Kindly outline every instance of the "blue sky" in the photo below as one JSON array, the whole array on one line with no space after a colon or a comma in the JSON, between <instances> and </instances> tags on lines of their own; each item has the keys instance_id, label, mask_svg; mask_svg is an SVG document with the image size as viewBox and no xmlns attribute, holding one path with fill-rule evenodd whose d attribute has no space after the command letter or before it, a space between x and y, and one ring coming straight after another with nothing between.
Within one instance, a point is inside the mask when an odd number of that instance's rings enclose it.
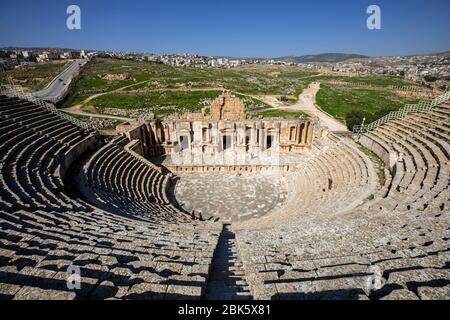
<instances>
[{"instance_id":1,"label":"blue sky","mask_svg":"<svg viewBox=\"0 0 450 320\"><path fill-rule=\"evenodd\" d=\"M165 53L195 53L205 55L222 55L246 57L274 57L288 55L299 55L329 52L361 53L373 56L409 54L446 51L450 49L450 0L307 0L278 0L274 1L260 0L228 0L224 1L206 0L176 1L144 0L69 0L0 0L0 46L43 47L56 47ZM382 20L382 30L367 30L366 25L366 9L371 3L381 6ZM67 30L66 25L66 7L72 3L81 7L81 30Z\"/></svg>"}]
</instances>

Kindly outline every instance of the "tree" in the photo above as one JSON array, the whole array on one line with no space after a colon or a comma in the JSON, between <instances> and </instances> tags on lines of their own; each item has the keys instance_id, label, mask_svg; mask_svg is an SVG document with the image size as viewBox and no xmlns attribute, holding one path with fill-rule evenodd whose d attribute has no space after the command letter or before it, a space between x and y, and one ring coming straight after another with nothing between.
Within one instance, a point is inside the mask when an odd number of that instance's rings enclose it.
<instances>
[{"instance_id":1,"label":"tree","mask_svg":"<svg viewBox=\"0 0 450 320\"><path fill-rule=\"evenodd\" d=\"M360 125L365 117L365 124L372 122L373 116L371 113L361 110L353 109L355 110L352 110L346 114L346 122L347 128L351 131L352 131L354 126L356 125Z\"/></svg>"},{"instance_id":2,"label":"tree","mask_svg":"<svg viewBox=\"0 0 450 320\"><path fill-rule=\"evenodd\" d=\"M395 109L387 108L379 110L378 111L371 115L371 122L379 119L385 116L391 112L393 111L397 111Z\"/></svg>"}]
</instances>

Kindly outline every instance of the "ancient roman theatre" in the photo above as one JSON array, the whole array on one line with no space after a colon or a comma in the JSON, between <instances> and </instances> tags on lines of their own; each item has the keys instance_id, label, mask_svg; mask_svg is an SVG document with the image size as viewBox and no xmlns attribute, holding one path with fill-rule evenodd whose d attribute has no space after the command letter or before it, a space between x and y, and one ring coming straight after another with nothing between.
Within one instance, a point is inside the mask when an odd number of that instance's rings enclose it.
<instances>
[{"instance_id":1,"label":"ancient roman theatre","mask_svg":"<svg viewBox=\"0 0 450 320\"><path fill-rule=\"evenodd\" d=\"M293 119L250 118L239 98L225 91L201 112L169 117L162 120L154 118L138 119L119 125L113 137L104 136L94 129L84 127L41 100L4 87L0 99L0 234L0 296L6 299L46 298L51 299L443 299L449 299L449 175L450 109L448 92L415 106L407 106L396 114L352 132L333 131L314 115ZM66 285L66 270L74 265L81 271L81 290L70 290Z\"/></svg>"}]
</instances>

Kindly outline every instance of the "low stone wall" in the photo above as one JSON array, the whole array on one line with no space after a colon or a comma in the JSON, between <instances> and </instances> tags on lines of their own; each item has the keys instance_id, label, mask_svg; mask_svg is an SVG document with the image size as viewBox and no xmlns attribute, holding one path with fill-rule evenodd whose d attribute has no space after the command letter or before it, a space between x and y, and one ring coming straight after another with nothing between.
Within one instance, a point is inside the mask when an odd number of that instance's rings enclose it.
<instances>
[{"instance_id":1,"label":"low stone wall","mask_svg":"<svg viewBox=\"0 0 450 320\"><path fill-rule=\"evenodd\" d=\"M328 85L329 84L347 87L351 87L360 89L379 90L387 90L399 95L402 96L411 98L412 97L419 99L432 99L439 95L439 92L430 88L426 88L419 86L395 86L391 85L387 86L378 86L362 82L349 82L337 80L327 81Z\"/></svg>"},{"instance_id":2,"label":"low stone wall","mask_svg":"<svg viewBox=\"0 0 450 320\"><path fill-rule=\"evenodd\" d=\"M359 142L365 147L373 151L379 157L383 160L383 161L390 169L392 173L392 171L396 163L398 158L397 154L386 149L381 145L377 142L364 135L359 138Z\"/></svg>"},{"instance_id":3,"label":"low stone wall","mask_svg":"<svg viewBox=\"0 0 450 320\"><path fill-rule=\"evenodd\" d=\"M138 140L133 140L125 146L125 150L128 152L133 153L133 156L142 156L143 158L143 152L142 143Z\"/></svg>"},{"instance_id":4,"label":"low stone wall","mask_svg":"<svg viewBox=\"0 0 450 320\"><path fill-rule=\"evenodd\" d=\"M141 155L143 151L142 150L142 145L140 141L141 140L133 140L130 142L124 147L125 151L126 151L142 162L151 167L155 170L161 173L162 173L162 169L151 162Z\"/></svg>"},{"instance_id":5,"label":"low stone wall","mask_svg":"<svg viewBox=\"0 0 450 320\"><path fill-rule=\"evenodd\" d=\"M64 155L62 160L55 173L55 174L60 176L63 179L67 170L75 160L88 150L88 149L97 147L100 143L97 135L93 134L88 136L85 140L78 144L70 148Z\"/></svg>"},{"instance_id":6,"label":"low stone wall","mask_svg":"<svg viewBox=\"0 0 450 320\"><path fill-rule=\"evenodd\" d=\"M164 178L164 179L162 187L162 197L163 201L167 204L170 204L170 201L168 197L172 183L172 174L168 173Z\"/></svg>"},{"instance_id":7,"label":"low stone wall","mask_svg":"<svg viewBox=\"0 0 450 320\"><path fill-rule=\"evenodd\" d=\"M170 171L175 174L182 173L184 174L189 173L215 173L213 172L222 173L246 173L269 172L286 172L295 171L295 165L270 166L272 165L245 165L223 166L216 166L206 165L204 166L166 166Z\"/></svg>"}]
</instances>

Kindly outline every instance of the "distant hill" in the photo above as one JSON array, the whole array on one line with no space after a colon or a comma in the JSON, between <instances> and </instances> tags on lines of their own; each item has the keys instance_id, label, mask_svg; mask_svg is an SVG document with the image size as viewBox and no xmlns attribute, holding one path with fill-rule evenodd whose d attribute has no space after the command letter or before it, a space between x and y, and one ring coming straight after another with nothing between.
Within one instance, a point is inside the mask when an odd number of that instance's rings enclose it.
<instances>
[{"instance_id":1,"label":"distant hill","mask_svg":"<svg viewBox=\"0 0 450 320\"><path fill-rule=\"evenodd\" d=\"M436 53L437 56L441 56L450 57L450 51L445 51L447 52Z\"/></svg>"},{"instance_id":2,"label":"distant hill","mask_svg":"<svg viewBox=\"0 0 450 320\"><path fill-rule=\"evenodd\" d=\"M281 57L274 60L299 63L326 62L333 63L345 61L351 59L357 58L361 59L370 58L367 56L356 54L332 53L324 53L322 54L311 55L297 56L291 56Z\"/></svg>"},{"instance_id":3,"label":"distant hill","mask_svg":"<svg viewBox=\"0 0 450 320\"><path fill-rule=\"evenodd\" d=\"M450 51L447 51L443 52L431 52L418 54L414 54L406 56L406 57L423 56L437 56L450 57Z\"/></svg>"}]
</instances>

